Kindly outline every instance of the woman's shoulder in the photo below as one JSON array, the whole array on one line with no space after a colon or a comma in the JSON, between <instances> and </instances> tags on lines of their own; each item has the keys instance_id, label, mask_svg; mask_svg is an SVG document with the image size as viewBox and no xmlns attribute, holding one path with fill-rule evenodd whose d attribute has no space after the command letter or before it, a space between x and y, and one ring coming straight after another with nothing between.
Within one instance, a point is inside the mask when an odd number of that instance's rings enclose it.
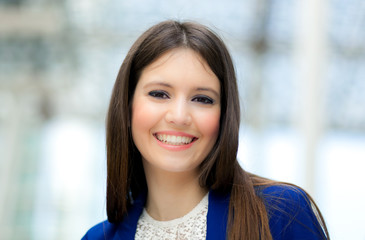
<instances>
[{"instance_id":1,"label":"woman's shoulder","mask_svg":"<svg viewBox=\"0 0 365 240\"><path fill-rule=\"evenodd\" d=\"M137 224L139 217L142 213L146 195L144 193L139 195L135 200L133 205L128 209L128 213L123 216L123 219L115 223L112 223L107 220L96 225L89 230L84 236L81 240L102 240L109 239L107 240L117 239L121 239L125 240L134 239Z\"/></svg>"},{"instance_id":2,"label":"woman's shoulder","mask_svg":"<svg viewBox=\"0 0 365 240\"><path fill-rule=\"evenodd\" d=\"M113 239L117 229L117 225L109 222L110 221L106 220L102 222L97 224L88 230L84 236L83 236L82 240L96 240Z\"/></svg>"},{"instance_id":3,"label":"woman's shoulder","mask_svg":"<svg viewBox=\"0 0 365 240\"><path fill-rule=\"evenodd\" d=\"M256 187L256 193L266 201L270 202L271 201L279 200L286 201L292 201L296 203L297 204L301 204L308 201L308 196L306 192L302 189L296 186L291 184L281 183L274 183L274 184L259 186Z\"/></svg>"},{"instance_id":4,"label":"woman's shoulder","mask_svg":"<svg viewBox=\"0 0 365 240\"><path fill-rule=\"evenodd\" d=\"M300 188L293 185L285 184L273 184L275 185L264 186L260 186L256 188L256 192L258 196L262 199L265 205L269 218L270 219L274 218L278 219L282 219L286 217L291 218L296 218L302 214L312 214L313 212L310 199L305 191Z\"/></svg>"},{"instance_id":5,"label":"woman's shoulder","mask_svg":"<svg viewBox=\"0 0 365 240\"><path fill-rule=\"evenodd\" d=\"M256 188L257 194L263 199L268 215L270 228L274 239L291 239L295 238L304 239L326 239L323 231L321 225L318 220L317 212L314 207L314 203L306 192L300 188L289 184L275 184L268 186L261 186Z\"/></svg>"}]
</instances>

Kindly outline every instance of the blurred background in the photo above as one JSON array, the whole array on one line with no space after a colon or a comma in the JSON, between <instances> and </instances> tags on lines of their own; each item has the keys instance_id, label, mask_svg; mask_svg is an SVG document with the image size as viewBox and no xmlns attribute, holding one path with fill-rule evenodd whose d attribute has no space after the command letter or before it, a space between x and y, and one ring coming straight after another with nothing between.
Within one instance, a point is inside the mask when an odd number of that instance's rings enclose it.
<instances>
[{"instance_id":1,"label":"blurred background","mask_svg":"<svg viewBox=\"0 0 365 240\"><path fill-rule=\"evenodd\" d=\"M323 213L333 239L365 240L364 218L365 210L365 86L365 1L361 0L202 0L198 1L128 0L0 0L0 239L8 240L33 239L37 240L80 239L91 226L105 219L105 115L114 81L120 66L131 45L142 32L152 25L165 19L194 20L209 26L223 38L232 54L237 72L242 104L242 119L238 159L247 170L273 179L292 182L303 187L314 197Z\"/></svg>"}]
</instances>

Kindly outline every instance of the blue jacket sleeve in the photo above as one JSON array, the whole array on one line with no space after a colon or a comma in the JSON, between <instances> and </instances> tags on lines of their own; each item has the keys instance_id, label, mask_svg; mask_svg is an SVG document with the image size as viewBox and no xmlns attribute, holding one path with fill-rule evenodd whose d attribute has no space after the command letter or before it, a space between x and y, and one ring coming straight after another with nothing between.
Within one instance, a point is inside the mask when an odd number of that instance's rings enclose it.
<instances>
[{"instance_id":1,"label":"blue jacket sleeve","mask_svg":"<svg viewBox=\"0 0 365 240\"><path fill-rule=\"evenodd\" d=\"M117 229L117 225L111 223L106 220L106 221L100 223L91 228L83 237L81 240L101 240L118 239L116 236Z\"/></svg>"},{"instance_id":2,"label":"blue jacket sleeve","mask_svg":"<svg viewBox=\"0 0 365 240\"><path fill-rule=\"evenodd\" d=\"M136 229L139 217L141 215L146 198L146 192L140 194L135 200L133 205L129 208L128 213L124 217L122 222L118 223L111 223L107 220L103 222L98 224L90 229L84 236L81 240L133 240L136 232Z\"/></svg>"},{"instance_id":3,"label":"blue jacket sleeve","mask_svg":"<svg viewBox=\"0 0 365 240\"><path fill-rule=\"evenodd\" d=\"M268 214L271 233L274 240L317 240L327 239L317 218L313 211L312 206L305 192L298 188L291 186L279 185L277 186L271 186L264 189L261 192Z\"/></svg>"}]
</instances>

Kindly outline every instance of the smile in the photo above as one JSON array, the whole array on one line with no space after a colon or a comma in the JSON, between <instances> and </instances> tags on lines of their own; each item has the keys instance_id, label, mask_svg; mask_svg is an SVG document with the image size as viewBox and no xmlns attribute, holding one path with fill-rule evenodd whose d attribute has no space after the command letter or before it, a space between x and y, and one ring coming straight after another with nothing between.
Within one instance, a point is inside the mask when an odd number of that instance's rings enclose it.
<instances>
[{"instance_id":1,"label":"smile","mask_svg":"<svg viewBox=\"0 0 365 240\"><path fill-rule=\"evenodd\" d=\"M154 135L157 140L165 144L172 145L176 146L187 145L198 139L196 137L188 136L181 136L175 135L163 134L155 133Z\"/></svg>"}]
</instances>

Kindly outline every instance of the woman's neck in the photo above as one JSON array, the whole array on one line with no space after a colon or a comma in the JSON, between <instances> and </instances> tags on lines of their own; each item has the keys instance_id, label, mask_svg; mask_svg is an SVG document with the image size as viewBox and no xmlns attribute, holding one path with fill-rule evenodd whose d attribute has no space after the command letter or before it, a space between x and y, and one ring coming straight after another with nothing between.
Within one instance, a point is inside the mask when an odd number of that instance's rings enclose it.
<instances>
[{"instance_id":1,"label":"woman's neck","mask_svg":"<svg viewBox=\"0 0 365 240\"><path fill-rule=\"evenodd\" d=\"M208 191L207 189L200 187L199 183L198 174L194 172L175 173L160 171L156 172L146 171L146 177L148 188L148 193L146 205L146 209L150 216L156 220L165 221L175 219L184 216L194 208L198 204Z\"/></svg>"}]
</instances>

